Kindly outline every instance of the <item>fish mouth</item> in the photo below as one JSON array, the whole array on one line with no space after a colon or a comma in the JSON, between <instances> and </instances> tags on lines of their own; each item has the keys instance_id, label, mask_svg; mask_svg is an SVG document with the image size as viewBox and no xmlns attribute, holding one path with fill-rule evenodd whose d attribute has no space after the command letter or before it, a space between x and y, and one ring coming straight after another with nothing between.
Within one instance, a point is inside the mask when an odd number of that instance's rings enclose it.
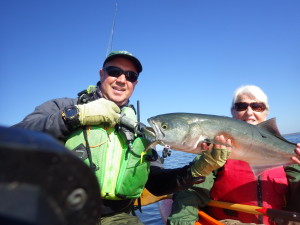
<instances>
[{"instance_id":1,"label":"fish mouth","mask_svg":"<svg viewBox=\"0 0 300 225\"><path fill-rule=\"evenodd\" d=\"M144 151L148 151L149 149L153 148L158 144L163 145L162 140L161 142L161 137L164 137L163 133L160 130L158 126L154 123L148 120L148 121L151 126L152 127L145 126L144 128L143 126L142 132L147 140L151 142Z\"/></svg>"},{"instance_id":2,"label":"fish mouth","mask_svg":"<svg viewBox=\"0 0 300 225\"><path fill-rule=\"evenodd\" d=\"M148 123L149 123L151 127L147 127L149 132L153 132L152 133L155 137L155 141L161 143L162 143L162 141L165 136L164 134L156 123L155 124L152 120L148 119Z\"/></svg>"},{"instance_id":3,"label":"fish mouth","mask_svg":"<svg viewBox=\"0 0 300 225\"><path fill-rule=\"evenodd\" d=\"M156 134L153 128L151 127L146 127L146 126L142 128L142 133L144 134L145 138L151 142L155 142L157 141L156 136Z\"/></svg>"}]
</instances>

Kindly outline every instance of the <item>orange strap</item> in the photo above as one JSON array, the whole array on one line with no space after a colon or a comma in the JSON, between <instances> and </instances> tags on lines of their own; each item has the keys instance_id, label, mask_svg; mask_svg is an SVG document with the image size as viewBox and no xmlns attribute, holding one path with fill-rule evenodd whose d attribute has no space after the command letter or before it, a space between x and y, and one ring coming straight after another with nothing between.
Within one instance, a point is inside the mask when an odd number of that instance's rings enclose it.
<instances>
[{"instance_id":1,"label":"orange strap","mask_svg":"<svg viewBox=\"0 0 300 225\"><path fill-rule=\"evenodd\" d=\"M222 208L238 211L247 213L259 215L263 215L264 214L260 212L256 210L258 209L262 209L262 207L256 206L248 205L233 203L226 202L220 201L219 201L212 200L208 202L209 207L210 206Z\"/></svg>"},{"instance_id":2,"label":"orange strap","mask_svg":"<svg viewBox=\"0 0 300 225\"><path fill-rule=\"evenodd\" d=\"M199 219L195 224L196 225L224 225L224 224L210 216L204 212L200 210L198 211Z\"/></svg>"}]
</instances>

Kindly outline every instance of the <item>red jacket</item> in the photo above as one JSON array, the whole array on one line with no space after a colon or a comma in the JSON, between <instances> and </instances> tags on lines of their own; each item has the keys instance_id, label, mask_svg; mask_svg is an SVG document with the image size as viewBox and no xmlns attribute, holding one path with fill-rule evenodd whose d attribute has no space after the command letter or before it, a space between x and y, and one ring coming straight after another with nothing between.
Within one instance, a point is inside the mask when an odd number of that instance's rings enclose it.
<instances>
[{"instance_id":1,"label":"red jacket","mask_svg":"<svg viewBox=\"0 0 300 225\"><path fill-rule=\"evenodd\" d=\"M224 166L223 169L219 170L213 187L210 194L212 199L221 201L244 204L258 206L269 207L267 208L282 209L285 205L285 199L288 189L288 183L284 169L280 167L266 171L258 177L255 177L248 163L237 160L228 160ZM258 221L258 216L256 215L219 208L214 207L210 207L210 215L219 220L222 219L234 219L239 220L245 223L257 223L272 224L268 217L263 216L263 221Z\"/></svg>"}]
</instances>

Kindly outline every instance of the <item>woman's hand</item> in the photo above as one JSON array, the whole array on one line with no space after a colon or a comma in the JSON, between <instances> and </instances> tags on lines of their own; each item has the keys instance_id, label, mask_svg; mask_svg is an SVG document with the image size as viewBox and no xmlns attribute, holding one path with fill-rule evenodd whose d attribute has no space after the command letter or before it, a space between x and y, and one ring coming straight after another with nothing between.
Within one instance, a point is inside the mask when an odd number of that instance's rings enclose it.
<instances>
[{"instance_id":1,"label":"woman's hand","mask_svg":"<svg viewBox=\"0 0 300 225\"><path fill-rule=\"evenodd\" d=\"M294 156L291 158L293 162L300 165L300 143L297 143L297 148L296 146L295 152L298 156L299 157Z\"/></svg>"},{"instance_id":2,"label":"woman's hand","mask_svg":"<svg viewBox=\"0 0 300 225\"><path fill-rule=\"evenodd\" d=\"M212 171L217 169L223 166L229 156L231 151L231 147L226 147L226 145L231 146L231 140L229 139L226 140L224 136L223 135L219 135L215 137L215 141L221 144L214 144L210 150L209 147L205 142L201 147L206 151L203 151L203 155L197 160L194 163L191 167L191 172L193 177L195 177L208 176Z\"/></svg>"}]
</instances>

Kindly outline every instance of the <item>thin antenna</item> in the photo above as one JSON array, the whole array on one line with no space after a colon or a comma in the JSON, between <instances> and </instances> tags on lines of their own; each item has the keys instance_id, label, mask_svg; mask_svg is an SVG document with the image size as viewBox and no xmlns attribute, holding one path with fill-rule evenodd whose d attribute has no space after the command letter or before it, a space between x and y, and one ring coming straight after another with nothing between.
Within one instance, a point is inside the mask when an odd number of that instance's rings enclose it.
<instances>
[{"instance_id":1,"label":"thin antenna","mask_svg":"<svg viewBox=\"0 0 300 225\"><path fill-rule=\"evenodd\" d=\"M138 99L137 101L137 119L139 123L140 121L140 103Z\"/></svg>"},{"instance_id":2,"label":"thin antenna","mask_svg":"<svg viewBox=\"0 0 300 225\"><path fill-rule=\"evenodd\" d=\"M138 126L138 130L141 130L140 115L140 102L141 101L137 100L137 116Z\"/></svg>"},{"instance_id":3,"label":"thin antenna","mask_svg":"<svg viewBox=\"0 0 300 225\"><path fill-rule=\"evenodd\" d=\"M109 53L110 51L111 53L113 41L114 29L115 25L115 21L117 13L117 1L115 7L115 12L113 22L111 31L111 35L109 39L108 48L107 47L106 57Z\"/></svg>"}]
</instances>

